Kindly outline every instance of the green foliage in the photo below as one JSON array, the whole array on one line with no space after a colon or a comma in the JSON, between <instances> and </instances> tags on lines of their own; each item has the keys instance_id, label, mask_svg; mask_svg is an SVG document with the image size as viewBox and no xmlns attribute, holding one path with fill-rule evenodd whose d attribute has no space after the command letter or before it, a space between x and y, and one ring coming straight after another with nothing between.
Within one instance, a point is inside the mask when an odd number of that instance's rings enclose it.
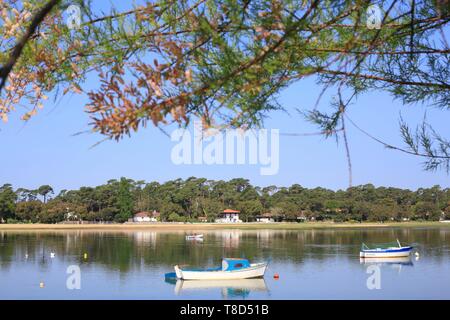
<instances>
[{"instance_id":1,"label":"green foliage","mask_svg":"<svg viewBox=\"0 0 450 320\"><path fill-rule=\"evenodd\" d=\"M106 221L112 221L117 214L117 209L112 207L105 207L107 208L100 209L97 213L93 212L92 211L93 220Z\"/></svg>"},{"instance_id":2,"label":"green foliage","mask_svg":"<svg viewBox=\"0 0 450 320\"><path fill-rule=\"evenodd\" d=\"M168 217L168 221L175 222L185 222L186 220L186 218L181 216L174 212L170 213Z\"/></svg>"},{"instance_id":3,"label":"green foliage","mask_svg":"<svg viewBox=\"0 0 450 320\"><path fill-rule=\"evenodd\" d=\"M131 182L127 179L122 177L120 180L117 201L118 212L114 219L119 222L124 222L131 218L133 214L133 198L131 192Z\"/></svg>"},{"instance_id":4,"label":"green foliage","mask_svg":"<svg viewBox=\"0 0 450 320\"><path fill-rule=\"evenodd\" d=\"M258 200L245 200L240 203L239 203L238 207L237 207L240 212L240 219L244 221L254 220L254 217L262 213L263 209L261 202L257 199Z\"/></svg>"},{"instance_id":5,"label":"green foliage","mask_svg":"<svg viewBox=\"0 0 450 320\"><path fill-rule=\"evenodd\" d=\"M53 188L49 185L42 185L44 186L40 186L37 190L37 193L42 196L43 196L44 203L48 202L47 201L47 196L54 193Z\"/></svg>"},{"instance_id":6,"label":"green foliage","mask_svg":"<svg viewBox=\"0 0 450 320\"><path fill-rule=\"evenodd\" d=\"M441 212L435 203L428 202L422 201L420 201L415 204L414 209L414 213L416 218L420 218L426 220L438 220L441 216Z\"/></svg>"},{"instance_id":7,"label":"green foliage","mask_svg":"<svg viewBox=\"0 0 450 320\"><path fill-rule=\"evenodd\" d=\"M447 207L444 210L444 217L446 220L450 220L450 202L449 202Z\"/></svg>"},{"instance_id":8,"label":"green foliage","mask_svg":"<svg viewBox=\"0 0 450 320\"><path fill-rule=\"evenodd\" d=\"M244 221L255 221L257 216L269 212L275 220L300 221L308 220L358 221L370 221L437 220L450 216L450 189L441 189L439 185L428 188L420 188L415 191L389 187L376 187L371 184L357 186L344 190L335 191L323 188L308 189L296 184L289 187L268 186L263 188L251 185L248 179L237 178L226 181L216 181L203 178L190 177L186 180L180 179L172 180L161 184L157 182L134 181L130 179L110 180L106 184L95 187L82 187L77 190L63 190L53 199L45 203L33 197L24 196L35 192L18 188L15 193L11 185L7 184L0 188L0 214L4 221L40 222L53 223L69 220L77 221L82 220L104 222L110 221L125 222L139 211L160 212L160 221L189 222L197 222L199 217L206 217L208 221L214 221L218 214L228 207L241 211L240 218Z\"/></svg>"},{"instance_id":9,"label":"green foliage","mask_svg":"<svg viewBox=\"0 0 450 320\"><path fill-rule=\"evenodd\" d=\"M66 219L66 215L69 210L66 203L60 200L57 199L49 201L46 205L45 203L43 210L40 213L39 217L39 221L43 223L55 223L63 221Z\"/></svg>"},{"instance_id":10,"label":"green foliage","mask_svg":"<svg viewBox=\"0 0 450 320\"><path fill-rule=\"evenodd\" d=\"M14 192L12 186L9 184L4 184L0 189L0 223L1 223L14 216L15 210L15 203L17 196Z\"/></svg>"},{"instance_id":11,"label":"green foliage","mask_svg":"<svg viewBox=\"0 0 450 320\"><path fill-rule=\"evenodd\" d=\"M160 210L162 217L163 220L169 220L171 215L176 214L178 213L176 212L182 212L182 210L183 210L181 206L175 203L167 202L169 203L163 203Z\"/></svg>"},{"instance_id":12,"label":"green foliage","mask_svg":"<svg viewBox=\"0 0 450 320\"><path fill-rule=\"evenodd\" d=\"M39 220L39 216L43 210L43 203L37 200L33 200L31 201L24 201L17 203L15 213L15 215L18 220L30 222L38 222Z\"/></svg>"},{"instance_id":13,"label":"green foliage","mask_svg":"<svg viewBox=\"0 0 450 320\"><path fill-rule=\"evenodd\" d=\"M407 152L412 154L421 156L426 160L422 163L426 170L436 170L440 168L444 169L448 174L450 171L450 140L446 139L436 132L430 124L424 119L421 125L417 126L414 133L405 121L401 117L400 122L400 131L403 139L408 148Z\"/></svg>"}]
</instances>

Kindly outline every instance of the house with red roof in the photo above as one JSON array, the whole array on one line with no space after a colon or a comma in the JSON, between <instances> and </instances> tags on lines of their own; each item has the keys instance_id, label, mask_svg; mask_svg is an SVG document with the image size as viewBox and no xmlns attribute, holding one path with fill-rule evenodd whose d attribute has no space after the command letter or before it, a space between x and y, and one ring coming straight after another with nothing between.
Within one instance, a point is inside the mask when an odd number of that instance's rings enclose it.
<instances>
[{"instance_id":1,"label":"house with red roof","mask_svg":"<svg viewBox=\"0 0 450 320\"><path fill-rule=\"evenodd\" d=\"M229 209L225 209L224 211L220 213L218 218L215 221L215 222L220 223L239 223L243 221L239 219L239 215L240 211Z\"/></svg>"},{"instance_id":2,"label":"house with red roof","mask_svg":"<svg viewBox=\"0 0 450 320\"><path fill-rule=\"evenodd\" d=\"M160 214L160 213L155 210L152 212L150 212L144 211L136 213L133 218L133 222L156 222L159 220Z\"/></svg>"}]
</instances>

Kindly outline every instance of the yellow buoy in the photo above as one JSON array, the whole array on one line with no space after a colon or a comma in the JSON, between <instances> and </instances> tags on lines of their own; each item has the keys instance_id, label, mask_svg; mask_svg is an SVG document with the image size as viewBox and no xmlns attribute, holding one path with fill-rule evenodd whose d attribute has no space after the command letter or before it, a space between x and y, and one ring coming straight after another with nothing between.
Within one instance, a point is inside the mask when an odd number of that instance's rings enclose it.
<instances>
[{"instance_id":1,"label":"yellow buoy","mask_svg":"<svg viewBox=\"0 0 450 320\"><path fill-rule=\"evenodd\" d=\"M88 257L87 253L84 253L84 259L87 259Z\"/></svg>"},{"instance_id":2,"label":"yellow buoy","mask_svg":"<svg viewBox=\"0 0 450 320\"><path fill-rule=\"evenodd\" d=\"M45 284L44 286L44 282L41 281L39 285L41 287L39 288L44 288Z\"/></svg>"}]
</instances>

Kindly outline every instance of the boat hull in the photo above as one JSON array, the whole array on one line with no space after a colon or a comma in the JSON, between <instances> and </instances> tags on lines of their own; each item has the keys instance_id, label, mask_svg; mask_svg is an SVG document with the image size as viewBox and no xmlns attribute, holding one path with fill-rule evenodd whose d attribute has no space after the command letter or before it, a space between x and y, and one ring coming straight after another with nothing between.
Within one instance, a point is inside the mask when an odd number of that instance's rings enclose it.
<instances>
[{"instance_id":1,"label":"boat hull","mask_svg":"<svg viewBox=\"0 0 450 320\"><path fill-rule=\"evenodd\" d=\"M413 248L411 247L403 247L403 248L381 249L364 250L360 251L360 257L363 258L393 258L408 257L410 254Z\"/></svg>"},{"instance_id":2,"label":"boat hull","mask_svg":"<svg viewBox=\"0 0 450 320\"><path fill-rule=\"evenodd\" d=\"M237 270L225 271L220 270L218 271L199 271L183 270L176 266L175 267L175 271L177 278L185 280L225 280L244 279L259 278L264 276L267 267L267 263L255 263L257 264L252 264L247 268Z\"/></svg>"},{"instance_id":3,"label":"boat hull","mask_svg":"<svg viewBox=\"0 0 450 320\"><path fill-rule=\"evenodd\" d=\"M367 259L362 257L360 259L360 263L363 264L376 264L397 265L413 265L412 261L410 256L406 256L404 257L384 258L380 257L376 257Z\"/></svg>"},{"instance_id":4,"label":"boat hull","mask_svg":"<svg viewBox=\"0 0 450 320\"><path fill-rule=\"evenodd\" d=\"M194 236L186 236L186 240L198 240L202 241L203 239L203 235L196 235Z\"/></svg>"},{"instance_id":5,"label":"boat hull","mask_svg":"<svg viewBox=\"0 0 450 320\"><path fill-rule=\"evenodd\" d=\"M254 279L243 279L221 280L190 281L178 280L177 279L175 291L178 293L182 290L208 289L217 288L243 289L254 291L267 291L267 287L265 282L263 278L256 278Z\"/></svg>"}]
</instances>

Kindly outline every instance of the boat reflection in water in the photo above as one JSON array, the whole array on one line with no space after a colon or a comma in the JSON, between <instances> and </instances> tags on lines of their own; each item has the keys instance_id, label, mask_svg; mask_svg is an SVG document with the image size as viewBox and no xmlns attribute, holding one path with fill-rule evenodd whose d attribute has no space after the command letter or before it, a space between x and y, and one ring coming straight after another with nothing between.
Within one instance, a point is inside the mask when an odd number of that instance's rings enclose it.
<instances>
[{"instance_id":1,"label":"boat reflection in water","mask_svg":"<svg viewBox=\"0 0 450 320\"><path fill-rule=\"evenodd\" d=\"M267 286L263 278L258 278L256 279L248 279L226 280L204 280L200 281L190 280L180 280L166 279L167 283L175 284L175 292L178 296L184 292L202 290L207 289L221 289L221 291L223 298L247 298L251 292L268 292Z\"/></svg>"},{"instance_id":2,"label":"boat reflection in water","mask_svg":"<svg viewBox=\"0 0 450 320\"><path fill-rule=\"evenodd\" d=\"M398 272L400 272L403 266L407 266L411 267L414 266L414 265L410 256L406 256L408 257L385 258L360 258L360 264L362 264L366 266L373 265L384 266L388 266L398 270Z\"/></svg>"}]
</instances>

